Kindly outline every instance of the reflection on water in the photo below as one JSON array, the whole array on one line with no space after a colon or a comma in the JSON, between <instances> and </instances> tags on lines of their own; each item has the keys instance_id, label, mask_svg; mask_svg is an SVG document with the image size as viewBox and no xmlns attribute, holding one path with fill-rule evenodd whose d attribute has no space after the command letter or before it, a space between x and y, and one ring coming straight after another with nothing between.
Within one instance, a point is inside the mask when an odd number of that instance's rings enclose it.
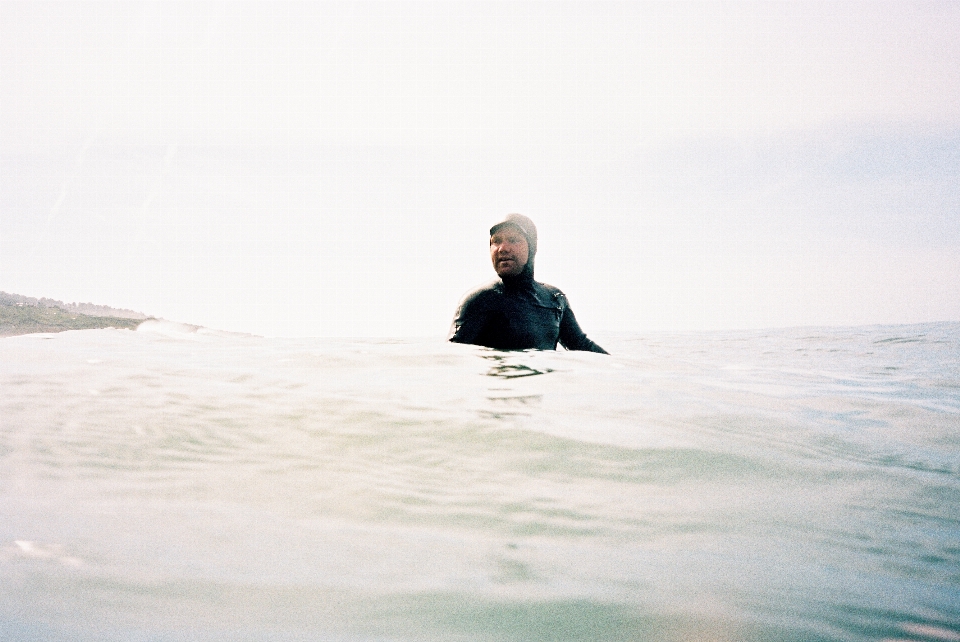
<instances>
[{"instance_id":1,"label":"reflection on water","mask_svg":"<svg viewBox=\"0 0 960 642\"><path fill-rule=\"evenodd\" d=\"M494 362L485 375L505 379L509 379L539 375L552 372L553 370L549 368L537 369L523 363L519 363L514 360L517 358L516 354L522 355L523 353L512 354L508 353L494 353L490 354L481 354L482 358Z\"/></svg>"}]
</instances>

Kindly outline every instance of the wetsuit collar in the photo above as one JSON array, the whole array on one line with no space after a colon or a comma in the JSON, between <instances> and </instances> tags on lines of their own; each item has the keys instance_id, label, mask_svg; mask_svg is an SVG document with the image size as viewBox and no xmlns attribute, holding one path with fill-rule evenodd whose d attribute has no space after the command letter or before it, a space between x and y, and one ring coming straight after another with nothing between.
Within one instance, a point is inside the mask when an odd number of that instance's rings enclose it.
<instances>
[{"instance_id":1,"label":"wetsuit collar","mask_svg":"<svg viewBox=\"0 0 960 642\"><path fill-rule=\"evenodd\" d=\"M514 276L501 277L501 281L503 282L505 289L511 290L515 290L532 288L534 281L534 275L532 261L528 261L521 273Z\"/></svg>"}]
</instances>

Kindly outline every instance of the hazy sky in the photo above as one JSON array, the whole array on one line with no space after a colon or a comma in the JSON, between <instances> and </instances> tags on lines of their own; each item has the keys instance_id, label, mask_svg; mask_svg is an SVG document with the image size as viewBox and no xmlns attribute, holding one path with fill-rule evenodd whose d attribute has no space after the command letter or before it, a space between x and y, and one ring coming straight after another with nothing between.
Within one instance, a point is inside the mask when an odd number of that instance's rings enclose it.
<instances>
[{"instance_id":1,"label":"hazy sky","mask_svg":"<svg viewBox=\"0 0 960 642\"><path fill-rule=\"evenodd\" d=\"M960 2L377 2L0 2L0 291L137 309L174 320L271 335L444 335L461 294L494 276L487 254L487 228L499 216L515 210L533 218L541 232L537 277L565 289L585 330L707 329L960 320Z\"/></svg>"}]
</instances>

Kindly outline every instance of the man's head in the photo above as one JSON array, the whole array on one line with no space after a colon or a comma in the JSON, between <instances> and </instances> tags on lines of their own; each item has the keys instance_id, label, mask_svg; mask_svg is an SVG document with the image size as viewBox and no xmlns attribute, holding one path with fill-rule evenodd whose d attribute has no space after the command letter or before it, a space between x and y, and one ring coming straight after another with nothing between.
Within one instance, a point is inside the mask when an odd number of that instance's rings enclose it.
<instances>
[{"instance_id":1,"label":"man's head","mask_svg":"<svg viewBox=\"0 0 960 642\"><path fill-rule=\"evenodd\" d=\"M491 259L494 268L500 278L520 275L528 265L531 273L534 259L537 249L537 231L533 222L527 217L520 214L508 214L504 219L490 228L490 245Z\"/></svg>"}]
</instances>

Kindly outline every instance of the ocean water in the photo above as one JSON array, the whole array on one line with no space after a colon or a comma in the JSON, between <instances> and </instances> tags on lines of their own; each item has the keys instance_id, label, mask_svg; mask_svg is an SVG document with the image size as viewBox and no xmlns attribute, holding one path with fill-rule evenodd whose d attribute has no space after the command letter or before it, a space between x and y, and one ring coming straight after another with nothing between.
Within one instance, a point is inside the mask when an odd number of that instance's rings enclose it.
<instances>
[{"instance_id":1,"label":"ocean water","mask_svg":"<svg viewBox=\"0 0 960 642\"><path fill-rule=\"evenodd\" d=\"M151 321L137 330L93 330L0 339L0 640L252 640L409 641L714 640L960 640L960 323L687 334L597 335L612 356L562 352L505 353L435 340L264 339Z\"/></svg>"}]
</instances>

